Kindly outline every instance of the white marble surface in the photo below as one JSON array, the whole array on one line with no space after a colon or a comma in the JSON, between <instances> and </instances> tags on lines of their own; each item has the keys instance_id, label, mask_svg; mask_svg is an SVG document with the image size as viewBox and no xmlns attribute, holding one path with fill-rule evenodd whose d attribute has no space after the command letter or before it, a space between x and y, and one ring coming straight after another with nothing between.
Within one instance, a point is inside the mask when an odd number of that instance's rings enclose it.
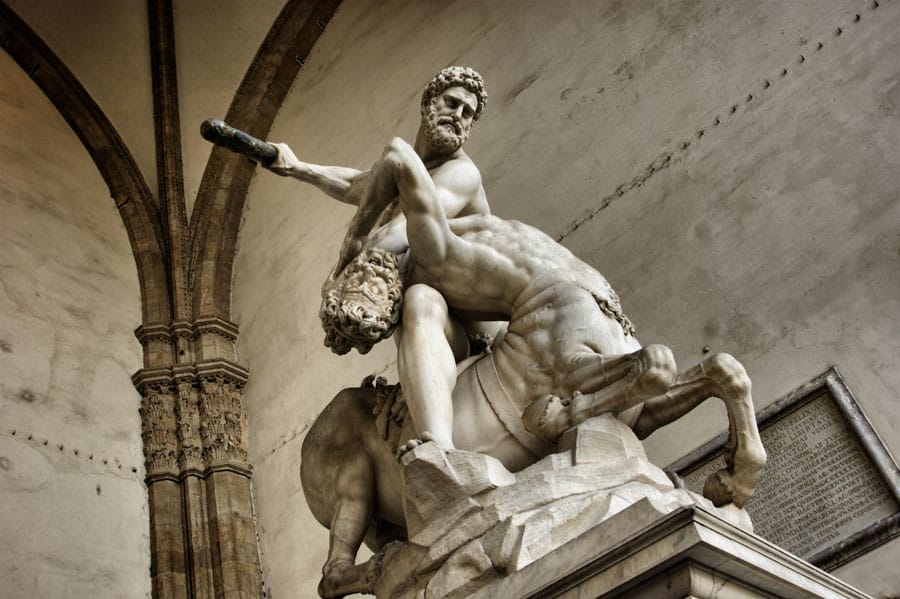
<instances>
[{"instance_id":1,"label":"white marble surface","mask_svg":"<svg viewBox=\"0 0 900 599\"><path fill-rule=\"evenodd\" d=\"M562 242L603 273L618 292L642 342L670 345L680 366L701 360L703 346L736 355L749 371L760 408L836 363L893 454L900 455L900 414L893 405L900 379L896 356L900 355L900 277L896 235L898 172L894 158L900 134L896 60L900 5L886 1L875 11L857 2L732 3L717 1L655 5L636 3L456 3L448 7L409 1L377 2L346 0L320 40L275 121L270 139L288 142L302 160L364 168L374 162L390 135L413 136L418 123L417 99L425 80L445 64L470 64L484 75L490 96L484 117L474 127L466 149L482 172L493 211L560 236L589 211L598 211ZM327 536L312 521L296 492L298 435L340 386L356 383L365 372L384 370L394 359L390 342L356 362L334 357L323 347L316 314L319 285L332 263L352 210L298 184L259 172L251 186L235 274L234 312L242 330L237 351L253 373L247 396L265 576L274 594L312 597ZM646 442L651 459L666 465L725 429L724 409L712 402L686 421L655 434ZM873 575L864 560L896 561L900 545L893 543L841 573L874 594L893 592L900 580L889 566ZM664 167L656 160L668 152L673 156ZM636 183L619 198L616 189Z\"/></svg>"},{"instance_id":2,"label":"white marble surface","mask_svg":"<svg viewBox=\"0 0 900 599\"><path fill-rule=\"evenodd\" d=\"M377 598L417 599L423 591L425 596L461 598L476 595L486 596L481 587L497 590L507 576L518 592L507 596L523 596L526 588L521 580L551 582L555 573L567 572L567 566L555 553L574 554L569 545L577 545L584 554L582 560L618 550L618 542L639 530L608 538L594 531L608 520L619 531L623 526L620 516L631 523L633 505L657 518L685 507L699 506L747 531L751 529L749 515L731 504L719 510L702 497L674 487L661 469L650 464L632 431L616 417L605 413L567 432L557 452L512 475L496 461L497 476L484 476L493 459L467 452L444 452L431 442L407 452L402 459L406 499L404 506L410 541L385 549L383 563L384 575L373 584ZM581 441L582 436L589 444L601 436L609 440L601 455ZM534 578L532 564L543 564ZM591 545L581 541L583 536L592 536Z\"/></svg>"},{"instance_id":3,"label":"white marble surface","mask_svg":"<svg viewBox=\"0 0 900 599\"><path fill-rule=\"evenodd\" d=\"M846 584L759 537L733 527L700 507L689 505L668 511L649 498L636 503L524 569L489 585L472 594L470 599L487 599L498 596L523 597L543 591L541 595L572 599L600 597L608 594L639 599L681 599L686 596L701 599L741 599L779 597L787 599L870 599L868 595Z\"/></svg>"}]
</instances>

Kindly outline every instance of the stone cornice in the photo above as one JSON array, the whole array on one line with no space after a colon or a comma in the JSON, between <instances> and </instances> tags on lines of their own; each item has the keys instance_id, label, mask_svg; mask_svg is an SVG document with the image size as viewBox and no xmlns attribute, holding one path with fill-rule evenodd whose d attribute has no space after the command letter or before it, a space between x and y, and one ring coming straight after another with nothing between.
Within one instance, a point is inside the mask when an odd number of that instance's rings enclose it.
<instances>
[{"instance_id":1,"label":"stone cornice","mask_svg":"<svg viewBox=\"0 0 900 599\"><path fill-rule=\"evenodd\" d=\"M195 330L197 334L212 333L223 337L232 341L236 341L239 330L237 325L231 322L215 316L208 317L202 317L197 319L194 324Z\"/></svg>"},{"instance_id":2,"label":"stone cornice","mask_svg":"<svg viewBox=\"0 0 900 599\"><path fill-rule=\"evenodd\" d=\"M207 316L196 319L194 322L178 320L167 323L155 323L143 324L135 329L134 334L141 343L145 344L149 341L154 340L172 343L179 337L194 339L203 334L215 334L234 342L237 338L239 331L237 324L215 316Z\"/></svg>"},{"instance_id":3,"label":"stone cornice","mask_svg":"<svg viewBox=\"0 0 900 599\"><path fill-rule=\"evenodd\" d=\"M205 479L211 475L220 472L228 472L233 473L248 479L252 479L252 474L250 469L228 464L222 464L209 467L202 470L194 469L185 470L176 475L171 473L165 472L145 476L145 483L148 485L161 481L169 481L179 483L190 477Z\"/></svg>"},{"instance_id":4,"label":"stone cornice","mask_svg":"<svg viewBox=\"0 0 900 599\"><path fill-rule=\"evenodd\" d=\"M699 506L685 506L663 515L648 499L643 499L542 558L471 595L472 599L495 597L501 587L505 596L547 599L580 591L589 596L632 596L627 593L678 570L680 564L691 564L734 581L750 585L767 596L869 599L866 595L760 537L739 529ZM693 587L676 596L712 596L693 592Z\"/></svg>"},{"instance_id":5,"label":"stone cornice","mask_svg":"<svg viewBox=\"0 0 900 599\"><path fill-rule=\"evenodd\" d=\"M174 386L179 382L191 381L196 382L205 379L221 377L224 381L229 382L240 388L245 385L249 377L249 370L233 362L222 359L216 359L187 364L141 369L132 376L132 381L136 388L142 392L149 387L164 385Z\"/></svg>"}]
</instances>

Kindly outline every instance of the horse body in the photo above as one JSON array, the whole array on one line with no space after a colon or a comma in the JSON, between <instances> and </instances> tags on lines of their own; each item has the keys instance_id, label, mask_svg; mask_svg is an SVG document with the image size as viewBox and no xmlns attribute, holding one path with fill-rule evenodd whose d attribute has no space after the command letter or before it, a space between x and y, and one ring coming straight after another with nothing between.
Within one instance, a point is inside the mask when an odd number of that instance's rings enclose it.
<instances>
[{"instance_id":1,"label":"horse body","mask_svg":"<svg viewBox=\"0 0 900 599\"><path fill-rule=\"evenodd\" d=\"M641 346L625 327L630 325L615 305L613 310L598 294L575 283L547 278L537 282L513 312L507 331L493 344L492 351L461 366L453 393L453 442L458 449L484 453L499 460L511 472L519 471L553 452L556 439L566 430L599 413L615 413L642 438L714 396L725 401L731 425L726 468L711 476L703 493L717 505L733 502L741 508L750 497L765 459L753 412L749 379L739 362L721 353L684 372L677 373L671 351L660 345ZM368 592L375 575L372 564L355 565L356 554L363 539L376 552L390 541L404 538L403 479L396 452L408 440L419 437L401 402L385 402L386 390L366 387L341 390L315 421L303 442L301 476L308 503L315 517L331 531L331 543L319 592L324 597L338 597L353 592Z\"/></svg>"}]
</instances>

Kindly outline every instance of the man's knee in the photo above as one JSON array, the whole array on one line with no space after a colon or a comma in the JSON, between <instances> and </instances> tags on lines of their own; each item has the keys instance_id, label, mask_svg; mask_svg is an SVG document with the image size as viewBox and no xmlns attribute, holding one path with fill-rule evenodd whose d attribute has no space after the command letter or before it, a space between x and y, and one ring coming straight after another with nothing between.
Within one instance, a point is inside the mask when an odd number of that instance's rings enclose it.
<instances>
[{"instance_id":1,"label":"man's knee","mask_svg":"<svg viewBox=\"0 0 900 599\"><path fill-rule=\"evenodd\" d=\"M677 375L677 368L671 351L668 347L657 344L650 344L641 349L637 354L639 370L635 383L636 387L635 391L638 396L648 399L657 395L664 394L673 384Z\"/></svg>"},{"instance_id":2,"label":"man's knee","mask_svg":"<svg viewBox=\"0 0 900 599\"><path fill-rule=\"evenodd\" d=\"M405 326L433 323L443 327L449 317L446 301L438 291L424 284L415 284L405 291L402 312L402 321Z\"/></svg>"}]
</instances>

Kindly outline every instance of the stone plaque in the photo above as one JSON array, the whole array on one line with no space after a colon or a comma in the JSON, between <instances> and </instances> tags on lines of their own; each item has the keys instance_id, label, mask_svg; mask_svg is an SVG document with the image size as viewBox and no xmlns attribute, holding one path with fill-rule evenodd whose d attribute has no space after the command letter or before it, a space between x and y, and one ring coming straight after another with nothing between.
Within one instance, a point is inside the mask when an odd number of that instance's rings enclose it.
<instances>
[{"instance_id":1,"label":"stone plaque","mask_svg":"<svg viewBox=\"0 0 900 599\"><path fill-rule=\"evenodd\" d=\"M833 569L900 533L900 474L895 463L863 414L836 370L832 369L758 414L760 433L769 458L753 498L747 506L757 534L825 569ZM668 468L683 479L685 487L699 493L708 475L724 466L724 434Z\"/></svg>"}]
</instances>

